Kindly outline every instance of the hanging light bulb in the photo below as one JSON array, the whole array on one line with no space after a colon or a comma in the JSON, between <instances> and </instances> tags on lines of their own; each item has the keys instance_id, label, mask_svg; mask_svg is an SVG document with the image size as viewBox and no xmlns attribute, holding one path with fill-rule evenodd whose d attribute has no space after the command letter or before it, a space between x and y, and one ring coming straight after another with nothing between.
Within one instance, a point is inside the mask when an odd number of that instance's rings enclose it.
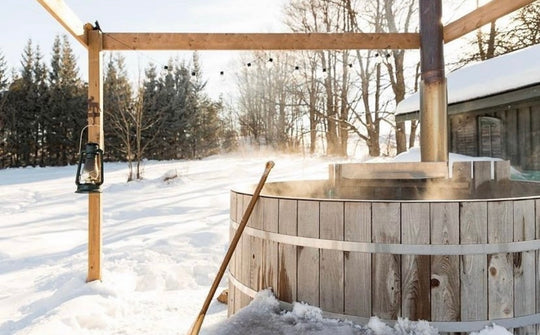
<instances>
[{"instance_id":1,"label":"hanging light bulb","mask_svg":"<svg viewBox=\"0 0 540 335\"><path fill-rule=\"evenodd\" d=\"M273 58L269 58L265 66L266 66L267 69L272 69L274 64L273 63Z\"/></svg>"},{"instance_id":2,"label":"hanging light bulb","mask_svg":"<svg viewBox=\"0 0 540 335\"><path fill-rule=\"evenodd\" d=\"M323 68L322 71L322 79L326 80L328 78L329 74L326 68Z\"/></svg>"},{"instance_id":3,"label":"hanging light bulb","mask_svg":"<svg viewBox=\"0 0 540 335\"><path fill-rule=\"evenodd\" d=\"M294 82L298 83L300 82L302 78L302 74L300 70L299 66L295 66L293 73L293 78Z\"/></svg>"},{"instance_id":4,"label":"hanging light bulb","mask_svg":"<svg viewBox=\"0 0 540 335\"><path fill-rule=\"evenodd\" d=\"M383 59L382 58L380 54L378 53L376 53L375 56L375 62L377 65L381 64Z\"/></svg>"}]
</instances>

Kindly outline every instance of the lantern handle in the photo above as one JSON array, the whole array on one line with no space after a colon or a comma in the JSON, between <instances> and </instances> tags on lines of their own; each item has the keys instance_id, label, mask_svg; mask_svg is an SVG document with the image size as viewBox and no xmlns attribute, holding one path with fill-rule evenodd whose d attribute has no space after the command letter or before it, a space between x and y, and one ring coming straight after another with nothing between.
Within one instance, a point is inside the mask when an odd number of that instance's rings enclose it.
<instances>
[{"instance_id":1,"label":"lantern handle","mask_svg":"<svg viewBox=\"0 0 540 335\"><path fill-rule=\"evenodd\" d=\"M100 125L85 125L87 126L83 127L80 133L79 150L80 153L82 149L82 139L85 128L86 130L89 127L97 127Z\"/></svg>"}]
</instances>

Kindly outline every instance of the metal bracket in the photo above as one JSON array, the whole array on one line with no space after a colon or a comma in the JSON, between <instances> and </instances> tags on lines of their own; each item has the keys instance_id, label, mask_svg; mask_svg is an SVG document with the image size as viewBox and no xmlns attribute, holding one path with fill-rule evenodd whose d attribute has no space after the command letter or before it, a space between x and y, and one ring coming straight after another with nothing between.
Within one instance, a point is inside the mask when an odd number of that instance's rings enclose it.
<instances>
[{"instance_id":1,"label":"metal bracket","mask_svg":"<svg viewBox=\"0 0 540 335\"><path fill-rule=\"evenodd\" d=\"M91 97L92 98L88 99L88 112L87 116L88 118L92 118L92 125L95 125L96 123L96 118L99 118L101 114L99 102L94 102L93 99L95 98Z\"/></svg>"}]
</instances>

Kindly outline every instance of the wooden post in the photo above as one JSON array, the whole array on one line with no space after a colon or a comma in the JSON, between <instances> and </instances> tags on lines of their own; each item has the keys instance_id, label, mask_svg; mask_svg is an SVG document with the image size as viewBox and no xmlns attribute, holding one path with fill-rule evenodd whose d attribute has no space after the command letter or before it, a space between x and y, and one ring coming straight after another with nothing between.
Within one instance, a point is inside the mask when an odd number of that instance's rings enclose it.
<instances>
[{"instance_id":1,"label":"wooden post","mask_svg":"<svg viewBox=\"0 0 540 335\"><path fill-rule=\"evenodd\" d=\"M101 31L92 29L91 25L87 24L85 27L88 43L88 93L89 103L99 108L93 108L93 113L88 114L88 141L96 143L103 149L104 145L102 115L103 106L102 95L103 90L101 53L102 49L102 35ZM101 193L89 193L88 212L88 269L87 282L97 280L101 280L101 250L102 242L101 233L102 211L102 202Z\"/></svg>"},{"instance_id":2,"label":"wooden post","mask_svg":"<svg viewBox=\"0 0 540 335\"><path fill-rule=\"evenodd\" d=\"M447 98L446 81L444 69L443 36L443 27L441 22L442 10L441 0L420 0L420 40L421 62L420 107L420 118L421 136L420 141L422 162L448 162L447 112Z\"/></svg>"}]
</instances>

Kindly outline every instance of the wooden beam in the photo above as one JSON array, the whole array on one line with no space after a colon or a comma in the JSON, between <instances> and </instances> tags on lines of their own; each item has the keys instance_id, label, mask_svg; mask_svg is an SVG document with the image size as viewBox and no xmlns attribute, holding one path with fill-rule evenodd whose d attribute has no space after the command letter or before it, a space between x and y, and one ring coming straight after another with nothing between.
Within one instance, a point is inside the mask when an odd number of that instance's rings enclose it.
<instances>
[{"instance_id":1,"label":"wooden beam","mask_svg":"<svg viewBox=\"0 0 540 335\"><path fill-rule=\"evenodd\" d=\"M100 148L104 149L103 122L103 98L102 63L100 54L102 50L102 33L98 30L87 30L88 40L88 96L90 103L99 106L93 111L98 113L88 116L88 141L99 144ZM101 279L101 258L102 236L101 232L102 212L102 202L101 193L89 193L88 212L88 271L87 282Z\"/></svg>"},{"instance_id":2,"label":"wooden beam","mask_svg":"<svg viewBox=\"0 0 540 335\"><path fill-rule=\"evenodd\" d=\"M104 50L334 50L357 49L418 49L420 44L419 34L415 33L105 33L103 43Z\"/></svg>"},{"instance_id":3,"label":"wooden beam","mask_svg":"<svg viewBox=\"0 0 540 335\"><path fill-rule=\"evenodd\" d=\"M83 45L86 47L87 45L84 28L84 24L82 22L72 10L67 6L63 0L37 0L65 29Z\"/></svg>"},{"instance_id":4,"label":"wooden beam","mask_svg":"<svg viewBox=\"0 0 540 335\"><path fill-rule=\"evenodd\" d=\"M445 43L452 41L473 31L478 28L527 5L535 1L536 0L493 0L466 15L448 24L444 28L444 39Z\"/></svg>"}]
</instances>

